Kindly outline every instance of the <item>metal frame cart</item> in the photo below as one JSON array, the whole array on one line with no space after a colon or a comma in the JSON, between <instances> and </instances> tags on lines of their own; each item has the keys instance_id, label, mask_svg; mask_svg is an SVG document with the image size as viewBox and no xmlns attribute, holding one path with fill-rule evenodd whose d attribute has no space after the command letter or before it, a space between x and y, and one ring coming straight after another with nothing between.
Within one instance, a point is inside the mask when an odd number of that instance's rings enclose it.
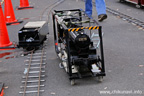
<instances>
[{"instance_id":1,"label":"metal frame cart","mask_svg":"<svg viewBox=\"0 0 144 96\"><path fill-rule=\"evenodd\" d=\"M54 40L55 46L55 50L58 56L61 60L60 66L64 68L67 73L68 73L70 81L71 81L71 85L74 85L75 83L75 79L78 79L86 77L98 77L98 80L101 81L103 80L103 76L107 75L105 73L104 55L103 46L103 39L102 26L99 25L98 22L91 17L86 14L82 9L73 9L71 10L66 10L56 11L56 10L52 12L53 22ZM86 31L86 34L88 34L90 38L91 44L90 42L91 49L89 49L88 53L90 54L87 58L83 57L84 58L80 58L77 56L73 56L72 53L74 52L72 52L71 39L71 34L73 34L75 32L80 32L78 31L82 30ZM89 63L94 61L95 63L90 65L91 69L92 70L88 70L79 64L79 66L75 65L78 60L80 63L80 59L82 63L83 59L85 62ZM85 38L79 38L80 41L85 40ZM100 71L93 71L97 68L97 66ZM76 21L69 21L70 19L68 18L72 18L72 20L75 20L76 18ZM75 26L75 25L79 24L80 25L79 27ZM83 71L81 72L80 70L82 69ZM83 68L80 68L81 67Z\"/></svg>"}]
</instances>

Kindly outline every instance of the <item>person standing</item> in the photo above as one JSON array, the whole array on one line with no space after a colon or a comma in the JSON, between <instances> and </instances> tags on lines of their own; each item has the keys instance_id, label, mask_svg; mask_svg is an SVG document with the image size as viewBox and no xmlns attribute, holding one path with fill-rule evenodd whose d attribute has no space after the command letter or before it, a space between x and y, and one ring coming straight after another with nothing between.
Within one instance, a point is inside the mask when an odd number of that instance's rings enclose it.
<instances>
[{"instance_id":1,"label":"person standing","mask_svg":"<svg viewBox=\"0 0 144 96\"><path fill-rule=\"evenodd\" d=\"M101 22L107 18L106 9L105 1L103 0L95 0L96 9L98 17L98 21ZM85 12L90 16L92 16L92 0L85 0Z\"/></svg>"}]
</instances>

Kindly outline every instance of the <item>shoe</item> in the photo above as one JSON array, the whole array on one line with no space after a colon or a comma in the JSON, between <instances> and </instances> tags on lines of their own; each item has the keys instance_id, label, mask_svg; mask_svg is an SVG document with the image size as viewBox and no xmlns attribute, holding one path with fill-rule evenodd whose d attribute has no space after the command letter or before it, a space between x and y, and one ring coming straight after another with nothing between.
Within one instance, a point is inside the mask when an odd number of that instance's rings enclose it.
<instances>
[{"instance_id":1,"label":"shoe","mask_svg":"<svg viewBox=\"0 0 144 96\"><path fill-rule=\"evenodd\" d=\"M98 16L98 21L101 22L107 18L107 15L106 14L102 14Z\"/></svg>"}]
</instances>

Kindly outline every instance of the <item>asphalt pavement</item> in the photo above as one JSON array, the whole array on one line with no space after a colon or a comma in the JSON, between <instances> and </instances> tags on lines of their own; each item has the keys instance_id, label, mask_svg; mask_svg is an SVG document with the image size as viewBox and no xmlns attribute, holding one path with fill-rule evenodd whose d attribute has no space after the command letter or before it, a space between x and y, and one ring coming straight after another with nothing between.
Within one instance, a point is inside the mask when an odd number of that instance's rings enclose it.
<instances>
[{"instance_id":1,"label":"asphalt pavement","mask_svg":"<svg viewBox=\"0 0 144 96\"><path fill-rule=\"evenodd\" d=\"M41 93L40 96L112 96L110 95L117 96L144 96L144 58L143 60L144 55L143 50L144 52L144 42L143 44L144 36L144 31L133 25L116 17L109 13L108 13L108 19L100 23L102 27L104 34L104 52L106 71L106 75L103 82L99 82L94 78L88 78L84 79L76 80L76 85L71 86L69 81L68 76L63 69L59 68L60 61L57 57L54 47L52 20L50 14L49 21L49 31L50 33L48 37L48 43L46 47L47 59L45 83L44 82L45 87L43 88L46 92ZM16 54L20 54L24 49L17 49L12 51L0 51L0 53L11 52L15 52L0 59L0 82L3 82L8 87L5 91L5 96L20 96L23 94L19 94L23 74L25 65L26 56L21 56L19 55L15 58L10 58L6 59L6 57L10 57ZM47 20L48 16L47 15L48 8L46 11L45 8L52 4L58 0L29 0L30 4L34 6L34 9L24 10L15 10L15 9L19 4L19 0L12 0L14 9L16 18L20 19L24 21L22 24L17 25L7 26L8 31L11 42L12 41L18 42L18 31L29 21L35 21L40 20L40 17L42 17L42 20ZM126 4L119 3L118 0L107 0L106 3L107 7L117 10L132 17L136 18L144 22L143 14L144 16L144 10L135 8L135 6L131 4L126 3ZM64 2L54 8L53 10L57 10L72 9L80 8L84 9L86 4L80 0L66 0ZM97 21L97 17L95 7L93 7L93 16ZM44 14L41 13L45 10ZM99 93L101 92L107 92L105 93Z\"/></svg>"}]
</instances>

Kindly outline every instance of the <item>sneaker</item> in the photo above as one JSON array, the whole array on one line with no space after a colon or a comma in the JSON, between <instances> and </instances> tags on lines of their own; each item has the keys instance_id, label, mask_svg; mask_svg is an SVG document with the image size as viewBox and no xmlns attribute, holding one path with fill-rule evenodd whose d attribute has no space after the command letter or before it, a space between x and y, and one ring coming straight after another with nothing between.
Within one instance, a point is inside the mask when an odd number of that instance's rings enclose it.
<instances>
[{"instance_id":1,"label":"sneaker","mask_svg":"<svg viewBox=\"0 0 144 96\"><path fill-rule=\"evenodd\" d=\"M106 14L102 14L98 16L98 21L101 22L108 17L107 16Z\"/></svg>"}]
</instances>

